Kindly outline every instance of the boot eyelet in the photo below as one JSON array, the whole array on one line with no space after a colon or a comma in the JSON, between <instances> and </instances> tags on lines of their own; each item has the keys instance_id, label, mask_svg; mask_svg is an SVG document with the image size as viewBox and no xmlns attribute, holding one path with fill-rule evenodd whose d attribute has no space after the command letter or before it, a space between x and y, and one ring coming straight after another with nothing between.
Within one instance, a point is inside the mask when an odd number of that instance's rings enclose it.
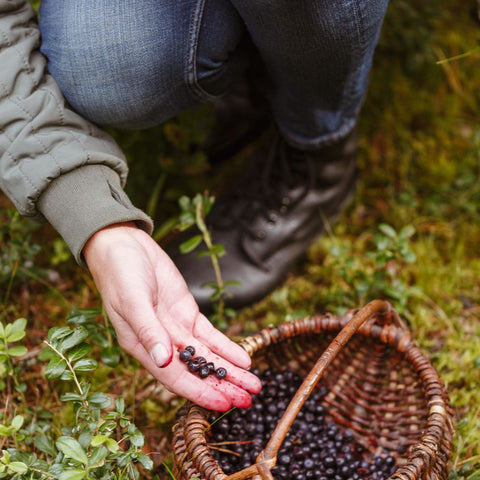
<instances>
[{"instance_id":1,"label":"boot eyelet","mask_svg":"<svg viewBox=\"0 0 480 480\"><path fill-rule=\"evenodd\" d=\"M271 225L275 224L278 219L278 213L273 211L268 214L268 223Z\"/></svg>"}]
</instances>

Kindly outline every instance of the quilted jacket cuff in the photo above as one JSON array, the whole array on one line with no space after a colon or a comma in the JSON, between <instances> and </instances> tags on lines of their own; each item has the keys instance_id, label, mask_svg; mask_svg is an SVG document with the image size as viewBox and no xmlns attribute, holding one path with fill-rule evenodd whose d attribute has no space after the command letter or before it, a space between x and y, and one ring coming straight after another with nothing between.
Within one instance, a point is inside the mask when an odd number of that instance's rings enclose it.
<instances>
[{"instance_id":1,"label":"quilted jacket cuff","mask_svg":"<svg viewBox=\"0 0 480 480\"><path fill-rule=\"evenodd\" d=\"M151 220L145 213L133 206L131 202L121 187L119 176L115 171L105 165L87 165L71 171L60 176L53 180L38 201L37 207L42 214L64 239L79 264L86 267L82 254L83 247L89 238L97 231L112 224L126 222L134 222L139 227L151 235L153 228L153 224Z\"/></svg>"}]
</instances>

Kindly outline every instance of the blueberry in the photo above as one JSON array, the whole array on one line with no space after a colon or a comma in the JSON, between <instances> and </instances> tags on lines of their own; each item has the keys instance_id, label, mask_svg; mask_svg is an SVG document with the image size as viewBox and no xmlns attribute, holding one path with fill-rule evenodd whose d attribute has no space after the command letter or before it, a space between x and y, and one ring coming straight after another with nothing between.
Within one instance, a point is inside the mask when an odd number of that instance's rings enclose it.
<instances>
[{"instance_id":1,"label":"blueberry","mask_svg":"<svg viewBox=\"0 0 480 480\"><path fill-rule=\"evenodd\" d=\"M213 362L209 362L205 365L209 368L211 374L212 373L215 371L214 363Z\"/></svg>"},{"instance_id":2,"label":"blueberry","mask_svg":"<svg viewBox=\"0 0 480 480\"><path fill-rule=\"evenodd\" d=\"M194 372L198 371L200 367L200 363L194 358L188 362L188 367L189 371Z\"/></svg>"},{"instance_id":3,"label":"blueberry","mask_svg":"<svg viewBox=\"0 0 480 480\"><path fill-rule=\"evenodd\" d=\"M192 358L192 354L187 350L182 350L179 355L181 361L188 363Z\"/></svg>"},{"instance_id":4,"label":"blueberry","mask_svg":"<svg viewBox=\"0 0 480 480\"><path fill-rule=\"evenodd\" d=\"M203 364L206 363L206 359L203 357L201 356L199 356L195 358L198 362L199 364Z\"/></svg>"},{"instance_id":5,"label":"blueberry","mask_svg":"<svg viewBox=\"0 0 480 480\"><path fill-rule=\"evenodd\" d=\"M199 370L198 368L198 373L201 378L205 378L209 376L211 372L210 373L210 368L206 365L205 364L201 364Z\"/></svg>"},{"instance_id":6,"label":"blueberry","mask_svg":"<svg viewBox=\"0 0 480 480\"><path fill-rule=\"evenodd\" d=\"M184 348L186 349L185 350L189 351L192 356L192 358L195 354L195 348L192 346L188 346Z\"/></svg>"},{"instance_id":7,"label":"blueberry","mask_svg":"<svg viewBox=\"0 0 480 480\"><path fill-rule=\"evenodd\" d=\"M227 371L225 368L221 367L220 367L215 370L215 374L218 379L224 379L227 375Z\"/></svg>"}]
</instances>

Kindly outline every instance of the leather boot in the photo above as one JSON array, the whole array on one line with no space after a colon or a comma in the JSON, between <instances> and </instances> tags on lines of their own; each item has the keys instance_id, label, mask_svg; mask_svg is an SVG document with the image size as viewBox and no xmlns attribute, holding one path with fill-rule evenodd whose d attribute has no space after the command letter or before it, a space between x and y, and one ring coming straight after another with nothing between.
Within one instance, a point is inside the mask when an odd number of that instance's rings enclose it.
<instances>
[{"instance_id":1,"label":"leather boot","mask_svg":"<svg viewBox=\"0 0 480 480\"><path fill-rule=\"evenodd\" d=\"M219 260L223 281L234 280L240 282L239 286L228 286L229 297L224 300L227 307L240 308L260 300L282 282L296 261L304 256L310 244L322 234L325 220L332 222L352 198L355 190L357 142L356 131L352 131L345 139L333 145L311 152L297 150L287 145L277 132L267 153L253 159L249 169L236 180L227 185L227 190L218 197L207 219L213 242L224 246L227 253ZM206 283L215 281L214 273L209 256L196 257L196 252L204 249L204 244L189 254L179 253L179 245L199 232L189 228L177 237L166 249L184 277L202 312L209 313L211 309L210 297L212 290Z\"/></svg>"}]
</instances>

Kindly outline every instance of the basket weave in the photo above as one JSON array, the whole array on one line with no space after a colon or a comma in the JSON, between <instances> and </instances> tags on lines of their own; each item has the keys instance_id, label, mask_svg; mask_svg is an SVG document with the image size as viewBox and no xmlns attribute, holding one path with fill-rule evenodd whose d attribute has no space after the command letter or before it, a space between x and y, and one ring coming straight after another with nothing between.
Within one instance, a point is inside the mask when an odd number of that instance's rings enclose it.
<instances>
[{"instance_id":1,"label":"basket weave","mask_svg":"<svg viewBox=\"0 0 480 480\"><path fill-rule=\"evenodd\" d=\"M174 475L179 480L198 478L202 480L262 480L273 479L271 469L276 465L276 455L297 414L320 378L329 391L322 402L329 418L354 431L356 441L365 448L366 455L381 451L387 451L396 458L397 471L389 478L401 480L434 480L447 478L452 436L452 410L443 384L433 366L413 341L410 333L398 315L387 302L375 300L360 310L351 311L343 317L325 314L281 324L275 328L264 329L257 334L244 339L241 344L251 356L254 366L258 368L292 369L305 378L277 425L266 446L252 466L227 476L213 457L209 445L211 438L209 418L212 412L188 402L178 413L178 419L173 429Z\"/></svg>"}]
</instances>

